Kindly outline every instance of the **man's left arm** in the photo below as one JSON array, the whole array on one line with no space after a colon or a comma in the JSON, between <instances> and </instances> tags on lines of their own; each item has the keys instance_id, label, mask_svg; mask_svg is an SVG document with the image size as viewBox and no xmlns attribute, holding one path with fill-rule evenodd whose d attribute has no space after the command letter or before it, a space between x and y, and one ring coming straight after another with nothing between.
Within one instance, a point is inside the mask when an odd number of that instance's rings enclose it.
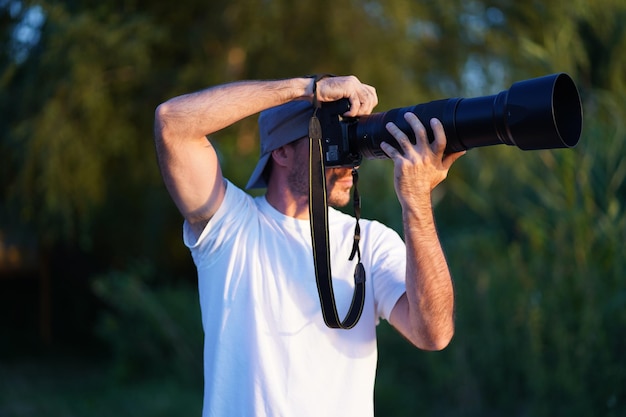
<instances>
[{"instance_id":1,"label":"man's left arm","mask_svg":"<svg viewBox=\"0 0 626 417\"><path fill-rule=\"evenodd\" d=\"M429 144L423 125L414 114L408 113L404 116L415 132L416 144L411 144L407 136L392 123L388 124L387 128L400 145L402 152L385 143L380 146L394 162L394 184L402 209L404 235L406 246L406 293L398 300L391 313L389 321L401 334L417 347L427 350L441 350L448 345L454 333L454 291L451 275L436 230L432 207L431 192L442 181L446 178L449 168L464 152L444 155L446 140L443 128L439 121L433 119L431 123L436 139Z\"/></svg>"}]
</instances>

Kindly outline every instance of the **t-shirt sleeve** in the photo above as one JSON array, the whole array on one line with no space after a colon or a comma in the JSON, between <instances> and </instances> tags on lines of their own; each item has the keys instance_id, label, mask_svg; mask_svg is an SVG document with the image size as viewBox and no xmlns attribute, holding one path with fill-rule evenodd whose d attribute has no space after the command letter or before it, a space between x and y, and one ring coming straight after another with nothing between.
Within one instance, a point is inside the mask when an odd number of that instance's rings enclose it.
<instances>
[{"instance_id":1,"label":"t-shirt sleeve","mask_svg":"<svg viewBox=\"0 0 626 417\"><path fill-rule=\"evenodd\" d=\"M370 248L372 255L371 278L373 282L376 310L378 317L388 320L394 307L399 299L406 291L405 277L406 271L406 251L404 242L397 232L378 222L372 222L369 233L374 237L371 242L372 247Z\"/></svg>"},{"instance_id":2,"label":"t-shirt sleeve","mask_svg":"<svg viewBox=\"0 0 626 417\"><path fill-rule=\"evenodd\" d=\"M242 190L227 180L226 181L226 190L224 199L217 211L196 240L188 222L184 220L183 227L183 242L190 250L195 264L199 268L208 266L211 262L219 256L220 252L227 250L228 246L224 242L232 241L231 237L235 234L240 233L244 226L245 221L250 218L254 203L251 197Z\"/></svg>"}]
</instances>

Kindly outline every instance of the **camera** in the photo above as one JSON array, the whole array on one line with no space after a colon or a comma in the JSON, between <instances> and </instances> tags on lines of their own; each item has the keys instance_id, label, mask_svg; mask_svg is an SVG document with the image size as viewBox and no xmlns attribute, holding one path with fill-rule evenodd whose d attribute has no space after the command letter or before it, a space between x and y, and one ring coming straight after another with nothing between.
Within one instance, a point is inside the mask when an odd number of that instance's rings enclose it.
<instances>
[{"instance_id":1,"label":"camera","mask_svg":"<svg viewBox=\"0 0 626 417\"><path fill-rule=\"evenodd\" d=\"M429 141L433 142L434 136L428 120L435 117L441 121L447 137L446 154L480 147L501 144L515 146L523 150L535 150L573 147L578 143L582 129L582 105L576 85L570 76L565 73L559 73L517 82L509 88L495 95L472 98L450 98L358 117L345 117L341 116L351 107L347 99L322 104L318 116L322 131L325 166L358 166L363 159L384 159L389 157L379 148L382 141L386 142L400 150L399 145L385 127L388 122L393 122L415 143L414 132L404 119L404 113L409 112L416 114L426 129Z\"/></svg>"}]
</instances>

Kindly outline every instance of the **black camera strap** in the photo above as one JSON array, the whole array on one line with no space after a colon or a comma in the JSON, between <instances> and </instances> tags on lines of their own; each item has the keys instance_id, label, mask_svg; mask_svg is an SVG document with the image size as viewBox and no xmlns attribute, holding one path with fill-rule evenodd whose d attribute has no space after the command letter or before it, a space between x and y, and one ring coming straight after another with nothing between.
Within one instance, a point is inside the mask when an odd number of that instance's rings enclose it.
<instances>
[{"instance_id":1,"label":"black camera strap","mask_svg":"<svg viewBox=\"0 0 626 417\"><path fill-rule=\"evenodd\" d=\"M356 325L362 313L365 299L365 272L360 260L360 252L359 248L360 232L359 222L360 214L360 200L356 186L358 175L354 169L353 174L355 181L354 205L357 221L353 246L349 260L353 259L355 254L358 254L358 263L354 274L355 287L350 307L344 320L340 320L336 306L333 288L330 261L328 218L328 209L325 170L325 166L323 154L321 126L316 115L319 107L314 89L314 113L309 124L310 151L309 166L309 210L311 230L313 255L318 292L324 321L329 328L350 329Z\"/></svg>"}]
</instances>

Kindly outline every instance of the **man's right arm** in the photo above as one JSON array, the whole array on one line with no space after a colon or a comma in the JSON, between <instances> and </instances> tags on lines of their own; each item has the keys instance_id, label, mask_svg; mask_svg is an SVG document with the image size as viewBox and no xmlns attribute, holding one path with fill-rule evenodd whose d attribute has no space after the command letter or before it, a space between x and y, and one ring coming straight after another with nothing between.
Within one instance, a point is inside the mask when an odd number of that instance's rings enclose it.
<instances>
[{"instance_id":1,"label":"man's right arm","mask_svg":"<svg viewBox=\"0 0 626 417\"><path fill-rule=\"evenodd\" d=\"M259 81L244 81L225 84L197 92L176 97L158 106L155 113L155 141L158 161L165 184L173 200L197 236L220 206L225 194L225 185L216 153L207 136L263 110L297 99L312 100L314 88L314 79L306 77L281 80ZM361 83L355 76L325 78L317 83L317 96L320 101L334 101L345 97L350 100L351 107L346 116L369 114L378 101L374 87Z\"/></svg>"},{"instance_id":2,"label":"man's right arm","mask_svg":"<svg viewBox=\"0 0 626 417\"><path fill-rule=\"evenodd\" d=\"M196 233L200 232L217 210L223 199L225 191L225 186L217 156L207 136L260 111L295 99L304 98L312 94L311 78L295 78L287 80L267 81L244 81L221 85L197 92L176 97L158 106L155 113L155 140L158 163L166 186L177 207Z\"/></svg>"}]
</instances>

